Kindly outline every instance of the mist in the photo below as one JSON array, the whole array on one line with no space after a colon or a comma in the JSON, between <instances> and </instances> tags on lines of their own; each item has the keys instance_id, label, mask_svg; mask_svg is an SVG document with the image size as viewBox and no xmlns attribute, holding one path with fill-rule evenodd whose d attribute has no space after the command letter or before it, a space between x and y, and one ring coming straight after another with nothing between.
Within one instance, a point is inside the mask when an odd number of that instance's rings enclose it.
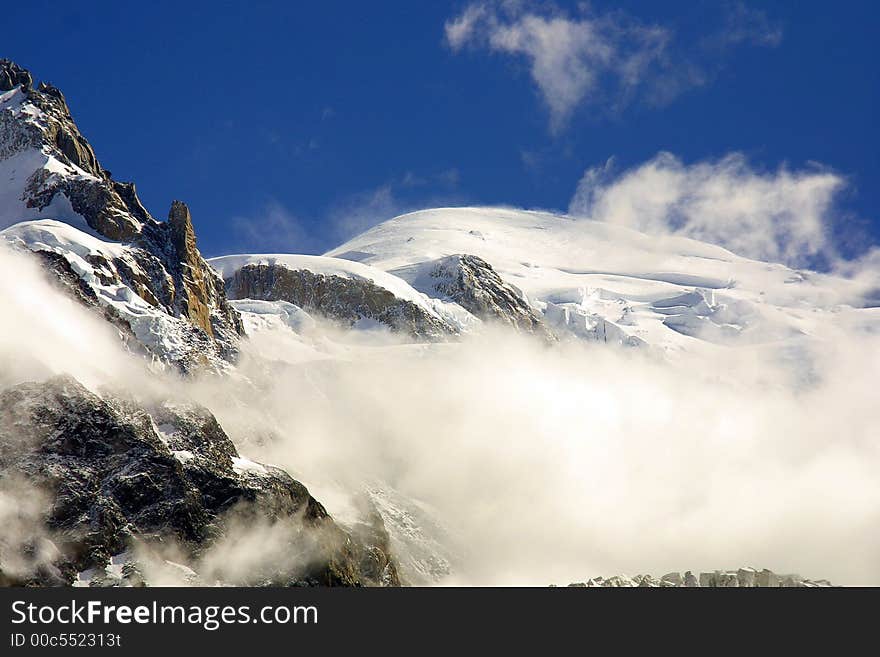
<instances>
[{"instance_id":1,"label":"mist","mask_svg":"<svg viewBox=\"0 0 880 657\"><path fill-rule=\"evenodd\" d=\"M221 422L251 457L281 464L325 501L361 487L386 487L429 506L453 543L447 547L460 556L445 584L565 584L598 575L755 566L853 584L880 580L880 485L876 476L878 416L872 386L880 369L880 339L849 325L800 344L796 360L775 357L773 349L725 349L672 362L649 353L570 341L553 347L496 328L455 345L389 348L336 360L313 360L266 370L263 361L246 356L242 371L259 385L244 414L225 401L214 408ZM268 338L282 351L282 330L252 341ZM258 435L275 437L269 441L252 440Z\"/></svg>"},{"instance_id":2,"label":"mist","mask_svg":"<svg viewBox=\"0 0 880 657\"><path fill-rule=\"evenodd\" d=\"M142 360L130 357L124 348L117 329L108 323L99 311L85 308L52 283L32 254L19 252L9 247L5 241L0 241L0 346L0 388L29 380L41 380L59 373L71 373L85 386L93 388L116 381L143 380L147 374L147 367Z\"/></svg>"},{"instance_id":3,"label":"mist","mask_svg":"<svg viewBox=\"0 0 880 657\"><path fill-rule=\"evenodd\" d=\"M437 584L561 585L595 576L754 566L847 584L880 584L880 448L875 385L880 368L880 336L866 323L839 320L792 342L701 350L672 359L658 352L571 341L550 345L488 325L480 334L449 344L411 345L382 333L362 333L354 340L317 322L295 333L289 326L267 324L242 343L242 358L235 375L185 379L148 369L141 358L122 349L114 328L52 287L29 257L0 248L0 386L68 371L96 393L104 386L123 388L140 397L166 396L196 400L211 409L245 457L281 466L304 483L340 522L352 520L363 491L392 491L395 499L409 500L431 518L419 534L442 548L450 567ZM204 558L209 570L226 569L243 578L261 543L229 541ZM412 546L385 518L402 562Z\"/></svg>"}]
</instances>

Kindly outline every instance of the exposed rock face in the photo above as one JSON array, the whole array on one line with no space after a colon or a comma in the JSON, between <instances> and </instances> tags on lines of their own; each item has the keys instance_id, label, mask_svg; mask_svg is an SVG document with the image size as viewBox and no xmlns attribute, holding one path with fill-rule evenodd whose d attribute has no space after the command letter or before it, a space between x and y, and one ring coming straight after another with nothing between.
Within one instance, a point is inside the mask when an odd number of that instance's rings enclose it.
<instances>
[{"instance_id":1,"label":"exposed rock face","mask_svg":"<svg viewBox=\"0 0 880 657\"><path fill-rule=\"evenodd\" d=\"M387 531L400 575L408 584L419 586L435 585L452 575L455 569L454 564L460 561L467 548L460 541L436 516L432 509L403 495L388 485L381 485L376 482L366 491L370 508L383 517L382 525Z\"/></svg>"},{"instance_id":2,"label":"exposed rock face","mask_svg":"<svg viewBox=\"0 0 880 657\"><path fill-rule=\"evenodd\" d=\"M142 205L133 184L115 181L99 163L92 148L76 127L63 95L53 86L42 83L34 90L30 74L8 60L0 60L0 91L21 94L9 107L0 106L0 161L31 153L42 157L21 161L36 168L28 174L21 200L22 213L48 219L64 219L53 215L59 198L65 198L75 214L81 216L91 229L110 240L126 243L130 247L125 257L107 259L99 264L104 273L103 284L125 286L160 311L190 326L180 326L181 345L192 345L171 355L154 349L148 342L144 347L162 360L172 361L184 370L235 358L237 337L243 333L239 316L227 302L222 282L204 260L198 250L189 211L183 203L175 200L167 222L157 222ZM28 245L33 250L46 250L40 245Z\"/></svg>"},{"instance_id":3,"label":"exposed rock face","mask_svg":"<svg viewBox=\"0 0 880 657\"><path fill-rule=\"evenodd\" d=\"M399 585L396 567L388 555L387 536L380 521L352 533L337 525L305 487L280 469L243 460L210 412L197 406L164 402L146 408L126 399L92 394L70 377L58 377L43 383L19 384L0 393L0 485L22 477L34 495L45 495L45 502L35 515L35 526L5 534L0 543L0 584L70 585L82 571L105 570L112 556L174 544L196 573L220 544L238 532L266 531L275 544L272 557L243 573L231 566L211 569L210 576L223 582L240 584L313 585ZM24 497L19 481L17 495Z\"/></svg>"},{"instance_id":4,"label":"exposed rock face","mask_svg":"<svg viewBox=\"0 0 880 657\"><path fill-rule=\"evenodd\" d=\"M16 86L20 85L25 89L30 89L32 85L32 78L29 72L7 59L0 59L0 92L6 91L10 90Z\"/></svg>"},{"instance_id":5,"label":"exposed rock face","mask_svg":"<svg viewBox=\"0 0 880 657\"><path fill-rule=\"evenodd\" d=\"M285 301L296 305L310 313L318 314L347 326L353 326L364 320L373 321L417 338L442 339L458 333L454 327L431 315L411 301L399 298L390 291L367 280L356 280L334 275L327 275L304 270L293 270L280 265L264 264L247 264L226 281L227 296L232 299L251 299L271 301Z\"/></svg>"},{"instance_id":6,"label":"exposed rock face","mask_svg":"<svg viewBox=\"0 0 880 657\"><path fill-rule=\"evenodd\" d=\"M203 329L208 335L213 335L208 304L209 286L207 282L207 272L200 267L200 254L196 246L195 234L192 224L189 209L183 202L175 200L172 204L169 214L168 223L171 241L180 264L180 288L185 294L184 309L191 323Z\"/></svg>"},{"instance_id":7,"label":"exposed rock face","mask_svg":"<svg viewBox=\"0 0 880 657\"><path fill-rule=\"evenodd\" d=\"M429 285L433 293L456 303L480 319L499 322L511 326L521 332L536 334L548 339L555 339L538 314L531 308L521 292L501 279L489 263L475 255L457 254L437 260L428 271L429 280L422 277L420 288Z\"/></svg>"},{"instance_id":8,"label":"exposed rock face","mask_svg":"<svg viewBox=\"0 0 880 657\"><path fill-rule=\"evenodd\" d=\"M166 269L172 276L173 285L172 302L175 312L185 317L194 325L225 346L232 344L236 336L243 333L239 315L228 303L223 282L202 257L196 245L196 238L189 209L183 202L175 200L172 204L167 223L151 226L137 243L161 252L165 257Z\"/></svg>"},{"instance_id":9,"label":"exposed rock face","mask_svg":"<svg viewBox=\"0 0 880 657\"><path fill-rule=\"evenodd\" d=\"M608 578L599 577L591 579L584 583L569 584L573 587L828 587L832 585L826 580L810 580L795 574L785 575L778 575L767 569L759 571L752 568L741 568L735 571L723 571L701 572L698 577L690 571L684 573L674 572L664 575L659 579L650 575L637 575L633 577L615 576Z\"/></svg>"}]
</instances>

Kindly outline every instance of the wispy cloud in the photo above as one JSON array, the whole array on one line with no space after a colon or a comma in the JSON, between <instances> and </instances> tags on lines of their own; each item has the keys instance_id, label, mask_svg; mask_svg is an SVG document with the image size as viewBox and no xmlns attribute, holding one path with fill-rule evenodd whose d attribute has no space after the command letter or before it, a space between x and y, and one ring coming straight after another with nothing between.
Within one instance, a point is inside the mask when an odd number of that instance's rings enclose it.
<instances>
[{"instance_id":1,"label":"wispy cloud","mask_svg":"<svg viewBox=\"0 0 880 657\"><path fill-rule=\"evenodd\" d=\"M406 211L405 207L395 193L393 185L389 183L374 189L352 195L337 203L330 209L327 222L333 235L341 242L356 235L381 222L391 218Z\"/></svg>"},{"instance_id":2,"label":"wispy cloud","mask_svg":"<svg viewBox=\"0 0 880 657\"><path fill-rule=\"evenodd\" d=\"M295 253L306 254L321 253L383 221L422 207L448 204L461 200L457 190L460 179L459 169L452 168L426 173L407 172L376 187L340 197L325 210L313 216L304 216L290 209L278 199L270 199L252 213L232 217L230 221L230 243L226 245L226 252L246 253Z\"/></svg>"},{"instance_id":3,"label":"wispy cloud","mask_svg":"<svg viewBox=\"0 0 880 657\"><path fill-rule=\"evenodd\" d=\"M557 133L563 129L578 106L585 105L598 106L615 111L639 97L649 104L666 104L686 89L703 84L711 76L695 58L684 56L673 48L674 31L666 26L642 22L621 12L598 14L585 9L575 16L552 6L526 2L483 1L471 3L461 14L445 22L445 42L455 52L470 48L523 58L528 62L532 79L549 112L551 132ZM736 3L728 6L726 23L718 39L706 35L716 53L740 44L777 45L782 32L771 25L764 13Z\"/></svg>"},{"instance_id":4,"label":"wispy cloud","mask_svg":"<svg viewBox=\"0 0 880 657\"><path fill-rule=\"evenodd\" d=\"M725 19L723 29L708 35L704 39L705 45L723 48L744 44L756 46L778 46L782 40L783 34L781 26L773 22L763 10L750 7L742 2L732 2L724 6Z\"/></svg>"},{"instance_id":5,"label":"wispy cloud","mask_svg":"<svg viewBox=\"0 0 880 657\"><path fill-rule=\"evenodd\" d=\"M786 262L793 265L814 264L815 258L834 259L835 251L830 235L831 213L836 196L846 185L841 175L816 165L799 171L783 166L774 171L761 171L752 167L742 154L732 153L720 159L686 164L672 154L662 152L648 162L619 173L615 172L613 160L585 172L570 205L570 214L628 226L648 233L681 235L721 245L739 254L760 259Z\"/></svg>"},{"instance_id":6,"label":"wispy cloud","mask_svg":"<svg viewBox=\"0 0 880 657\"><path fill-rule=\"evenodd\" d=\"M419 175L411 171L407 171L398 183L402 187L407 187L411 188L429 186L453 188L458 185L460 178L460 174L457 168L453 167L436 173L425 176Z\"/></svg>"},{"instance_id":7,"label":"wispy cloud","mask_svg":"<svg viewBox=\"0 0 880 657\"><path fill-rule=\"evenodd\" d=\"M324 223L338 243L347 240L381 222L417 209L451 204L462 199L457 191L460 180L460 174L457 168L449 168L438 172L422 175L409 171L402 176L373 189L349 196L334 204L330 209Z\"/></svg>"},{"instance_id":8,"label":"wispy cloud","mask_svg":"<svg viewBox=\"0 0 880 657\"><path fill-rule=\"evenodd\" d=\"M278 199L270 199L261 209L247 216L236 216L230 221L238 252L301 253L311 253L319 249L321 245L306 223L289 210Z\"/></svg>"}]
</instances>

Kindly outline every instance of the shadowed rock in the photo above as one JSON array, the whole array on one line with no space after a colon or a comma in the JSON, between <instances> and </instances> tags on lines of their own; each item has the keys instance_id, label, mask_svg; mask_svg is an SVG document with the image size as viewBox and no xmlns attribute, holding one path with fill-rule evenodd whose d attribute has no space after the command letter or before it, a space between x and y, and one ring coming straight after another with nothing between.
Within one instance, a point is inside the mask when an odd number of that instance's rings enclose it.
<instances>
[{"instance_id":1,"label":"shadowed rock","mask_svg":"<svg viewBox=\"0 0 880 657\"><path fill-rule=\"evenodd\" d=\"M510 326L521 332L535 334L549 340L556 340L554 336L544 323L538 313L533 310L521 292L501 278L488 262L474 255L456 254L434 261L427 270L427 276L422 275L415 286L424 292L456 303L481 320L493 321Z\"/></svg>"},{"instance_id":2,"label":"shadowed rock","mask_svg":"<svg viewBox=\"0 0 880 657\"><path fill-rule=\"evenodd\" d=\"M0 483L19 477L17 496L40 492L47 500L29 536L17 536L18 544L0 540L0 580L8 584L70 584L83 571L106 568L113 556L122 554L140 544L157 548L171 544L196 568L218 543L252 531L270 531L276 544L273 558L252 566L246 571L213 567L212 575L236 584L399 585L396 569L388 554L387 537L380 521L356 535L338 526L302 484L280 469L243 460L215 418L203 407L166 400L146 407L130 399L92 394L71 377L61 376L42 383L19 384L0 393ZM23 571L20 565L39 541L51 545Z\"/></svg>"}]
</instances>

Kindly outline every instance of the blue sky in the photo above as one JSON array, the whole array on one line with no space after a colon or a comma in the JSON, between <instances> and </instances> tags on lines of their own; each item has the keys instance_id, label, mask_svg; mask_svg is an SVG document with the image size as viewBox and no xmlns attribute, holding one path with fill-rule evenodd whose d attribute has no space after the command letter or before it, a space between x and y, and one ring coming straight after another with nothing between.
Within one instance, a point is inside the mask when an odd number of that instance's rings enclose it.
<instances>
[{"instance_id":1,"label":"blue sky","mask_svg":"<svg viewBox=\"0 0 880 657\"><path fill-rule=\"evenodd\" d=\"M622 175L669 151L686 173L702 161L716 167L728 153L741 153L749 176L777 178L782 165L795 172L832 171L839 179L828 214L844 251L880 241L878 98L880 86L877 28L880 12L872 2L627 2L558 3L432 2L71 3L15 2L4 8L3 55L63 89L79 126L117 179L134 180L148 209L162 219L174 197L191 205L202 250L208 255L242 251L322 251L369 224L407 210L431 205L499 204L567 210L586 170L603 165L613 155L613 175Z\"/></svg>"}]
</instances>

